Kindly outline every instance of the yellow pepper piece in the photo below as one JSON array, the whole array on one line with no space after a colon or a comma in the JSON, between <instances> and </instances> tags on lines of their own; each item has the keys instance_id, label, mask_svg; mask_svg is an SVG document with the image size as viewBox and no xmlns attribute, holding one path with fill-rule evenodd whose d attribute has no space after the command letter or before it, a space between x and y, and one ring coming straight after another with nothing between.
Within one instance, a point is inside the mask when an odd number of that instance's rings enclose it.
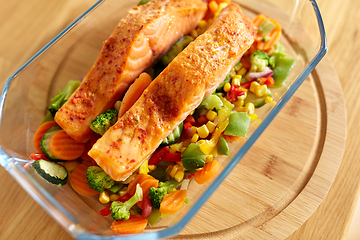
<instances>
[{"instance_id":1,"label":"yellow pepper piece","mask_svg":"<svg viewBox=\"0 0 360 240\"><path fill-rule=\"evenodd\" d=\"M208 154L212 153L217 146L217 144L221 134L221 130L220 132L219 128L216 128L213 134L211 139L210 140L206 140L198 146L203 153Z\"/></svg>"},{"instance_id":2,"label":"yellow pepper piece","mask_svg":"<svg viewBox=\"0 0 360 240\"><path fill-rule=\"evenodd\" d=\"M148 159L147 159L140 165L139 169L139 173L142 174L147 174L149 173L148 164Z\"/></svg>"}]
</instances>

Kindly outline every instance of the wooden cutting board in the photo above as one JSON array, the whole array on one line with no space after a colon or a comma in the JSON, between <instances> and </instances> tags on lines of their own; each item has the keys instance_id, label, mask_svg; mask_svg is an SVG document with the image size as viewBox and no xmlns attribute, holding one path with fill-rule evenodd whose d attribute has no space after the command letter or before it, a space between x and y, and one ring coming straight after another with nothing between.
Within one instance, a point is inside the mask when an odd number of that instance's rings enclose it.
<instances>
[{"instance_id":1,"label":"wooden cutting board","mask_svg":"<svg viewBox=\"0 0 360 240\"><path fill-rule=\"evenodd\" d=\"M328 59L325 58L313 72L258 140L214 194L176 239L285 239L303 224L317 208L327 193L337 173L342 157L344 148L346 128L346 117L343 94L339 91L340 83Z\"/></svg>"}]
</instances>

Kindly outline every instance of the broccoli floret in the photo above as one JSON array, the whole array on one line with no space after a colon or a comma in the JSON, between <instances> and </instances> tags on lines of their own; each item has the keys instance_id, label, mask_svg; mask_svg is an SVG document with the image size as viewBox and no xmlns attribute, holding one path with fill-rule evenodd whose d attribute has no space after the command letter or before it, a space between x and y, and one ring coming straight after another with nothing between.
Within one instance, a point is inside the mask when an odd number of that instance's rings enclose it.
<instances>
[{"instance_id":1,"label":"broccoli floret","mask_svg":"<svg viewBox=\"0 0 360 240\"><path fill-rule=\"evenodd\" d=\"M150 201L151 203L154 208L158 209L160 208L160 204L166 194L171 193L174 188L178 187L181 183L182 182L178 182L174 179L164 182L160 182L158 188L150 187L148 197L149 195Z\"/></svg>"},{"instance_id":2,"label":"broccoli floret","mask_svg":"<svg viewBox=\"0 0 360 240\"><path fill-rule=\"evenodd\" d=\"M90 127L94 132L99 134L102 135L113 125L116 123L118 114L118 111L114 109L111 109L106 112L101 114L91 121Z\"/></svg>"},{"instance_id":3,"label":"broccoli floret","mask_svg":"<svg viewBox=\"0 0 360 240\"><path fill-rule=\"evenodd\" d=\"M116 201L112 202L110 209L111 213L111 215L115 220L119 220L123 219L124 220L128 220L130 216L130 209L138 202L143 200L143 193L142 189L139 184L137 184L135 193L128 201L124 202Z\"/></svg>"},{"instance_id":4,"label":"broccoli floret","mask_svg":"<svg viewBox=\"0 0 360 240\"><path fill-rule=\"evenodd\" d=\"M105 190L103 189L107 189L111 188L114 184L114 180L100 167L96 166L91 166L86 169L86 176L88 181L88 185L94 190L99 192L103 192Z\"/></svg>"},{"instance_id":5,"label":"broccoli floret","mask_svg":"<svg viewBox=\"0 0 360 240\"><path fill-rule=\"evenodd\" d=\"M48 109L53 117L54 117L56 113L61 107L69 98L74 91L79 87L80 83L79 81L71 80L70 80L64 89L60 90L58 94L53 98L50 100L52 103L52 104Z\"/></svg>"},{"instance_id":6,"label":"broccoli floret","mask_svg":"<svg viewBox=\"0 0 360 240\"><path fill-rule=\"evenodd\" d=\"M250 69L251 72L261 72L264 68L268 66L269 62L269 58L267 54L265 52L258 50L254 52L253 52L250 57L251 68Z\"/></svg>"}]
</instances>

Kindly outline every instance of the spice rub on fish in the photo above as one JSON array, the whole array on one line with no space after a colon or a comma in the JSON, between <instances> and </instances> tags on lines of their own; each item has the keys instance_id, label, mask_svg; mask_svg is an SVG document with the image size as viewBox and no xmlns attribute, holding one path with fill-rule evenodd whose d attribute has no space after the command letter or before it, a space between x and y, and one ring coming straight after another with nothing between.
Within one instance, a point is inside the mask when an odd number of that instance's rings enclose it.
<instances>
[{"instance_id":1,"label":"spice rub on fish","mask_svg":"<svg viewBox=\"0 0 360 240\"><path fill-rule=\"evenodd\" d=\"M92 119L111 108L117 100L121 98L130 85L138 75L151 65L157 58L164 54L173 43L181 36L187 34L196 27L199 22L205 15L207 8L207 4L201 0L155 0L145 5L142 5L129 10L128 15L120 21L114 30L109 39L105 41L102 50L94 64L78 88L56 114L55 120L60 127L70 136L78 142L86 142L90 137L92 133L90 125Z\"/></svg>"},{"instance_id":2,"label":"spice rub on fish","mask_svg":"<svg viewBox=\"0 0 360 240\"><path fill-rule=\"evenodd\" d=\"M217 86L221 83L232 68L253 43L256 31L249 20L241 12L240 7L236 4L231 4L224 9L210 28L205 33L201 35L178 55L158 77L151 83L138 100L94 145L88 154L115 180L120 181L125 179L138 168L141 163L154 152L164 138L194 110L201 102L203 98L214 92Z\"/></svg>"}]
</instances>

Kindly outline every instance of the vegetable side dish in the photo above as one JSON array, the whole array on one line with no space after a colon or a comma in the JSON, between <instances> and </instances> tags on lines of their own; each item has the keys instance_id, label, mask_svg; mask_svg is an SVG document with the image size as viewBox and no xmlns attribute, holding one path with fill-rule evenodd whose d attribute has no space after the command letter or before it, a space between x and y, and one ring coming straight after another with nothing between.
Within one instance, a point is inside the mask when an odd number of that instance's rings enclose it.
<instances>
[{"instance_id":1,"label":"vegetable side dish","mask_svg":"<svg viewBox=\"0 0 360 240\"><path fill-rule=\"evenodd\" d=\"M142 1L118 24L103 48L99 56L87 75L81 82L72 80L51 101L49 112L36 132L33 139L35 148L38 152L30 155L37 173L52 184L63 185L69 180L72 187L79 194L89 197L97 196L100 202L107 205L99 214L113 217L112 231L119 234L141 233L148 225L153 226L163 218L179 211L187 202L187 190L180 186L187 181L204 184L214 177L221 167L215 157L229 154L229 143L246 137L250 126L250 122L257 119L256 109L266 104L277 104L273 101L271 89L283 86L295 63L295 59L287 58L284 47L278 43L281 33L281 27L277 22L260 14L251 22L241 12L240 6L227 0L213 0L206 3L200 0L191 1L181 0L166 1L162 0Z\"/></svg>"}]
</instances>

